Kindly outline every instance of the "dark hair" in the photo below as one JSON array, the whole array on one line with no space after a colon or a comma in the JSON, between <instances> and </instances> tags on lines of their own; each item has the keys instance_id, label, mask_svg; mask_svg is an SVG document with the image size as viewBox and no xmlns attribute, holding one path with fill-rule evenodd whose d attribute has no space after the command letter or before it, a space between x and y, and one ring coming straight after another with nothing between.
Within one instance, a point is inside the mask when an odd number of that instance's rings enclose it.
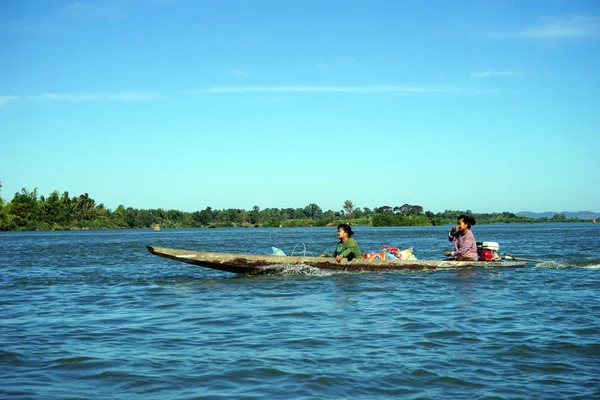
<instances>
[{"instance_id":1,"label":"dark hair","mask_svg":"<svg viewBox=\"0 0 600 400\"><path fill-rule=\"evenodd\" d=\"M462 219L465 224L467 224L468 228L470 229L472 225L475 225L476 223L475 219L471 216L467 215L462 214L464 215L460 215L457 219L458 220Z\"/></svg>"},{"instance_id":2,"label":"dark hair","mask_svg":"<svg viewBox=\"0 0 600 400\"><path fill-rule=\"evenodd\" d=\"M342 228L348 235L350 238L354 233L351 228L349 224L344 223L338 225L338 229Z\"/></svg>"}]
</instances>

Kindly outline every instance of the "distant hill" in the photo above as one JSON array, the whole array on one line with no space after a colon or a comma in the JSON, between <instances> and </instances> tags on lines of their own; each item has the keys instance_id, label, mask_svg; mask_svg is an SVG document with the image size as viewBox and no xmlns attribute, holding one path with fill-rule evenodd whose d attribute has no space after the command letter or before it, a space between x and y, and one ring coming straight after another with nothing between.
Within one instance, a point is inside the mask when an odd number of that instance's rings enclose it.
<instances>
[{"instance_id":1,"label":"distant hill","mask_svg":"<svg viewBox=\"0 0 600 400\"><path fill-rule=\"evenodd\" d=\"M566 211L558 212L542 212L540 213L524 211L516 213L517 216L520 216L532 218L546 218L551 219L554 215L559 214L564 214L567 219L575 218L588 220L591 219L600 219L600 213L596 212L585 211L571 212Z\"/></svg>"}]
</instances>

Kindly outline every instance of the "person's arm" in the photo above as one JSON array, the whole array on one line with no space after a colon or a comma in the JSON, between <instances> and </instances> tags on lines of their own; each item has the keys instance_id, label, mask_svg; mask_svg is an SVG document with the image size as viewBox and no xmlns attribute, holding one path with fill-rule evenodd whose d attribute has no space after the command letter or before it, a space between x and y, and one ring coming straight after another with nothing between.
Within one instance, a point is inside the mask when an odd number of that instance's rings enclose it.
<instances>
[{"instance_id":1,"label":"person's arm","mask_svg":"<svg viewBox=\"0 0 600 400\"><path fill-rule=\"evenodd\" d=\"M321 254L320 256L323 257L335 257L339 254L337 254L338 249L341 244L341 242L339 242L336 246L336 250L334 252Z\"/></svg>"},{"instance_id":2,"label":"person's arm","mask_svg":"<svg viewBox=\"0 0 600 400\"><path fill-rule=\"evenodd\" d=\"M476 244L474 236L470 230L468 233L462 235L459 245L455 251L451 252L452 256L456 257L468 254L474 251L476 252Z\"/></svg>"},{"instance_id":3,"label":"person's arm","mask_svg":"<svg viewBox=\"0 0 600 400\"><path fill-rule=\"evenodd\" d=\"M448 240L451 242L456 241L456 233L458 230L458 229L455 225L451 230L448 235Z\"/></svg>"},{"instance_id":4,"label":"person's arm","mask_svg":"<svg viewBox=\"0 0 600 400\"><path fill-rule=\"evenodd\" d=\"M352 238L349 238L345 244L345 248L342 252L343 258L347 258L350 253L354 253L354 257L360 257L361 255L360 249L356 240Z\"/></svg>"},{"instance_id":5,"label":"person's arm","mask_svg":"<svg viewBox=\"0 0 600 400\"><path fill-rule=\"evenodd\" d=\"M320 255L320 257L333 257L335 256L335 252L330 252L332 253L325 253Z\"/></svg>"}]
</instances>

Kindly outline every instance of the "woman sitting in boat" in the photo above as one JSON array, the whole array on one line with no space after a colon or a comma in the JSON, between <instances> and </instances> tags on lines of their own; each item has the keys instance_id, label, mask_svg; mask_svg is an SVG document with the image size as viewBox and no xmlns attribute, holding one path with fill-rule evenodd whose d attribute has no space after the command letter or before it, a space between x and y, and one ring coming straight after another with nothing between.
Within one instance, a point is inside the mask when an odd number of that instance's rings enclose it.
<instances>
[{"instance_id":1,"label":"woman sitting in boat","mask_svg":"<svg viewBox=\"0 0 600 400\"><path fill-rule=\"evenodd\" d=\"M476 224L475 220L472 216L464 215L460 215L457 220L458 224L451 229L448 236L449 241L454 242L455 250L452 252L448 251L444 252L446 256L451 257L458 261L477 261L478 257L476 241L471 230L472 225Z\"/></svg>"},{"instance_id":2,"label":"woman sitting in boat","mask_svg":"<svg viewBox=\"0 0 600 400\"><path fill-rule=\"evenodd\" d=\"M337 262L341 262L342 259L345 258L349 261L355 258L360 258L362 257L360 249L356 240L352 237L354 233L351 228L348 224L339 224L337 232L337 238L340 240L336 247L335 251L333 253L323 254L319 255L322 257L335 257Z\"/></svg>"}]
</instances>

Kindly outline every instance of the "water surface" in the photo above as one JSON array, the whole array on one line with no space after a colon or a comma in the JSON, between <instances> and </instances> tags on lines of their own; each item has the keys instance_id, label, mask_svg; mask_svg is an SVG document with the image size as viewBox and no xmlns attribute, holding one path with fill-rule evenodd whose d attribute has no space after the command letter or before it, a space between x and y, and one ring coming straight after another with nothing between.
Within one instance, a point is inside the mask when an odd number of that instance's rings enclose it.
<instances>
[{"instance_id":1,"label":"water surface","mask_svg":"<svg viewBox=\"0 0 600 400\"><path fill-rule=\"evenodd\" d=\"M208 270L150 255L145 248L147 244L197 250L244 252L269 254L273 245L287 252L319 254L335 247L335 228L276 228L186 229L0 233L0 398L29 399L233 398L358 399L405 398L590 398L600 398L600 224L571 224L475 225L476 240L499 241L502 253L548 261L521 269L490 268L443 271L401 271L381 273L345 273L298 268L277 275L243 276ZM363 251L375 251L381 246L411 247L419 259L439 259L450 246L446 239L447 227L384 228L355 227L356 237Z\"/></svg>"}]
</instances>

